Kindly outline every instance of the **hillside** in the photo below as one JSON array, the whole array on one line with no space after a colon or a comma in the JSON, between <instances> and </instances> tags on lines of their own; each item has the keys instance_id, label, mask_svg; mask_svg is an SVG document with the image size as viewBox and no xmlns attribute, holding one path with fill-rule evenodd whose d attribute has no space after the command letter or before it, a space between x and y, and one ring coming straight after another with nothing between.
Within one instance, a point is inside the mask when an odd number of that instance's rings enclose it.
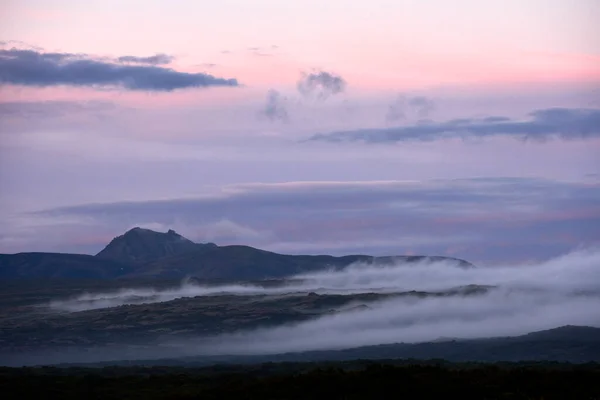
<instances>
[{"instance_id":1,"label":"hillside","mask_svg":"<svg viewBox=\"0 0 600 400\"><path fill-rule=\"evenodd\" d=\"M22 279L41 278L62 278L67 277L75 279L108 279L125 275L133 271L132 265L109 260L103 260L90 255L34 252L30 253L6 254L0 254L0 279L13 279L18 278Z\"/></svg>"},{"instance_id":2,"label":"hillside","mask_svg":"<svg viewBox=\"0 0 600 400\"><path fill-rule=\"evenodd\" d=\"M101 251L96 256L76 254L40 253L0 254L0 279L74 278L104 279L149 277L176 278L194 276L200 279L239 280L279 278L305 272L313 271L328 267L342 268L356 262L383 264L398 263L413 263L423 261L448 261L460 267L473 267L469 262L453 258L421 256L402 256L376 257L365 255L353 255L338 257L323 255L287 255L275 253L247 246L218 246L212 243L201 244L191 241L171 230L165 233L139 228L134 228L115 238Z\"/></svg>"},{"instance_id":3,"label":"hillside","mask_svg":"<svg viewBox=\"0 0 600 400\"><path fill-rule=\"evenodd\" d=\"M74 280L30 282L4 280L0 287L0 364L10 365L71 362L94 362L128 360L149 360L148 364L202 365L220 363L253 363L271 361L307 361L406 358L430 359L437 358L455 361L490 361L557 360L575 362L600 361L600 327L568 326L511 337L493 337L474 339L460 339L460 334L446 339L442 330L425 335L430 342L404 343L401 336L393 343L355 347L350 343L346 349L293 352L282 345L280 354L246 355L238 353L214 355L204 354L198 338L213 338L217 335L254 332L264 329L297 326L322 318L349 318L356 312L372 309L387 301L405 304L436 299L473 304L468 298L476 300L493 288L483 287L441 291L402 291L391 293L371 293L320 294L302 291L283 296L275 292L271 294L264 292L242 295L217 292L211 295L202 295L187 289L172 296L179 286L177 281L155 280L129 281L125 287L120 280L78 281ZM358 318L365 318L367 314L354 314ZM277 284L272 279L267 285ZM121 292L118 300L113 296Z\"/></svg>"}]
</instances>

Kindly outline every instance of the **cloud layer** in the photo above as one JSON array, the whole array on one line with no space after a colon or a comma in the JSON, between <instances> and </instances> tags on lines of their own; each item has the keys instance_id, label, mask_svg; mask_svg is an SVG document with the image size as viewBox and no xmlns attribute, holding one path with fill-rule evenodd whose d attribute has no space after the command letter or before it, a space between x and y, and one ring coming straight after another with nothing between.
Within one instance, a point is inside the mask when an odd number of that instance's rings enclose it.
<instances>
[{"instance_id":1,"label":"cloud layer","mask_svg":"<svg viewBox=\"0 0 600 400\"><path fill-rule=\"evenodd\" d=\"M219 244L246 244L286 253L309 253L395 255L411 253L423 253L433 255L454 255L474 262L508 260L516 261L543 256L548 257L585 245L598 244L600 220L600 186L594 182L579 183L527 178L473 179L422 181L322 182L296 182L273 184L250 184L229 186L214 194L190 199L81 205L28 214L27 218L33 222L38 218L55 222L57 227L64 221L82 220L81 230L73 241L90 234L97 238L99 231L106 232L106 237L98 242L97 252L108 240L132 226L148 226L155 223L164 230L171 228L192 239L202 242L213 241ZM52 237L40 226L35 232L45 237ZM209 227L238 227L232 231Z\"/></svg>"},{"instance_id":2,"label":"cloud layer","mask_svg":"<svg viewBox=\"0 0 600 400\"><path fill-rule=\"evenodd\" d=\"M179 72L170 68L160 67L156 65L131 65L99 59L83 54L59 53L48 53L39 51L16 49L0 49L0 83L17 85L42 87L63 85L85 87L102 87L117 88L136 91L171 91L179 89L221 86L239 86L238 80L220 78L204 73L193 73ZM143 62L153 64L160 64L165 61L163 56L159 55L157 59L149 58L143 59L137 58L138 63ZM125 56L126 61L133 61L132 56Z\"/></svg>"},{"instance_id":3,"label":"cloud layer","mask_svg":"<svg viewBox=\"0 0 600 400\"><path fill-rule=\"evenodd\" d=\"M312 136L310 140L334 142L359 141L370 143L389 143L407 141L429 141L454 138L482 138L498 136L509 136L524 140L543 140L555 138L564 139L584 139L600 137L600 109L582 109L550 108L537 110L531 113L529 119L520 121L504 117L490 117L478 119L461 119L442 122L424 122L413 125L389 128L353 130L318 134ZM397 119L402 117L402 113L396 109L392 116Z\"/></svg>"}]
</instances>

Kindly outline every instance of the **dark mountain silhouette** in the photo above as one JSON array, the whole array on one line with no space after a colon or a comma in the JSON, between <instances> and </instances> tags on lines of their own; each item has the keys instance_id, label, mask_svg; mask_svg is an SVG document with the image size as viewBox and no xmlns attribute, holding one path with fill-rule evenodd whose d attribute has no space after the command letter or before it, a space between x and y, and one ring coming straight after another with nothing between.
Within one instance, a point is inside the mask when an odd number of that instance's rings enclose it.
<instances>
[{"instance_id":1,"label":"dark mountain silhouette","mask_svg":"<svg viewBox=\"0 0 600 400\"><path fill-rule=\"evenodd\" d=\"M134 269L130 265L108 260L103 260L90 255L34 252L30 253L6 254L0 254L0 279L23 278L63 278L65 277L83 279L107 279L131 273Z\"/></svg>"},{"instance_id":2,"label":"dark mountain silhouette","mask_svg":"<svg viewBox=\"0 0 600 400\"><path fill-rule=\"evenodd\" d=\"M205 246L216 247L216 244L197 244L170 229L166 234L136 227L128 231L124 234L115 238L100 252L95 256L98 258L130 264L142 264L160 259L166 257L188 253L200 250Z\"/></svg>"},{"instance_id":3,"label":"dark mountain silhouette","mask_svg":"<svg viewBox=\"0 0 600 400\"><path fill-rule=\"evenodd\" d=\"M440 261L447 260L457 265L467 267L472 265L462 260L452 259L443 257L407 256L376 257L364 255L352 255L337 257L326 255L287 255L275 253L247 246L233 245L207 248L194 252L161 259L146 264L135 270L136 275L143 276L161 276L168 277L192 275L199 278L212 280L221 279L247 280L273 278L280 278L291 275L320 270L326 268L342 268L357 262L378 264L380 265L396 263L414 263L424 261Z\"/></svg>"},{"instance_id":4,"label":"dark mountain silhouette","mask_svg":"<svg viewBox=\"0 0 600 400\"><path fill-rule=\"evenodd\" d=\"M222 280L245 280L275 278L280 278L300 273L314 271L326 268L342 268L357 262L380 264L446 261L457 266L466 268L474 266L463 260L448 257L430 256L400 256L378 257L363 255L353 255L338 257L326 255L285 255L241 245L219 246L213 243L199 244L183 237L172 230L163 233L136 227L115 238L100 252L96 256L76 254L36 253L0 254L0 278L6 279L23 278L80 278L103 279L148 277L179 278L194 276L199 279Z\"/></svg>"}]
</instances>

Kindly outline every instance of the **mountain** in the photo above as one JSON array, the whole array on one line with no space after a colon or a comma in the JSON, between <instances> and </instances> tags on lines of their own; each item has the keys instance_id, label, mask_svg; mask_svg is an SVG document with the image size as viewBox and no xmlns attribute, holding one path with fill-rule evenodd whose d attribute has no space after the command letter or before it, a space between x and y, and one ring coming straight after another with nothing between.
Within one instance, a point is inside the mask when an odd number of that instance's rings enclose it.
<instances>
[{"instance_id":1,"label":"mountain","mask_svg":"<svg viewBox=\"0 0 600 400\"><path fill-rule=\"evenodd\" d=\"M216 247L216 244L198 244L191 241L178 234L174 230L169 230L166 234L136 227L128 231L124 234L115 238L100 252L96 256L97 258L129 264L139 265L166 257L188 253L201 250L206 246L211 247Z\"/></svg>"},{"instance_id":2,"label":"mountain","mask_svg":"<svg viewBox=\"0 0 600 400\"><path fill-rule=\"evenodd\" d=\"M164 233L136 227L113 239L104 249L94 256L77 254L41 253L0 254L0 279L75 278L103 279L148 277L153 278L183 278L190 275L202 280L252 280L284 277L300 273L315 271L325 268L342 268L356 262L380 264L427 262L430 261L447 261L459 267L468 268L474 266L463 260L448 257L430 256L400 256L376 257L365 255L353 255L338 257L326 255L285 255L241 245L221 246L212 243L200 244L187 239L172 230Z\"/></svg>"}]
</instances>

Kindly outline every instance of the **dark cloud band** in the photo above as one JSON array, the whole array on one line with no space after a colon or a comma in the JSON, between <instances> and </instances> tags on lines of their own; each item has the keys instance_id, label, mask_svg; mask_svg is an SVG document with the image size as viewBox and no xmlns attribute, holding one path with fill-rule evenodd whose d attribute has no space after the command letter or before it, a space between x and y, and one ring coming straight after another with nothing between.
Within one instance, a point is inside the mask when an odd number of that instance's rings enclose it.
<instances>
[{"instance_id":1,"label":"dark cloud band","mask_svg":"<svg viewBox=\"0 0 600 400\"><path fill-rule=\"evenodd\" d=\"M170 91L187 88L196 88L222 86L239 86L237 79L225 79L202 73L193 73L179 72L173 69L151 65L131 65L95 59L88 55L64 53L48 53L13 48L9 50L0 50L0 83L17 85L42 87L62 85L85 87L111 87L129 90L152 91Z\"/></svg>"},{"instance_id":2,"label":"dark cloud band","mask_svg":"<svg viewBox=\"0 0 600 400\"><path fill-rule=\"evenodd\" d=\"M557 255L580 245L597 244L600 231L599 185L528 178L475 178L471 179L413 182L392 181L342 182L298 182L236 185L218 194L198 198L82 205L43 211L28 217L54 218L58 220L80 218L97 221L100 227L112 226L112 233L119 233L132 226L160 226L162 230L172 228L194 240L246 244L281 252L346 254L350 253L399 254L410 250L427 254L453 254L476 262L479 258L501 260ZM230 232L226 237L207 236L207 229L213 230L243 233L244 239L233 240Z\"/></svg>"},{"instance_id":3,"label":"dark cloud band","mask_svg":"<svg viewBox=\"0 0 600 400\"><path fill-rule=\"evenodd\" d=\"M370 143L377 143L411 141L430 141L448 138L456 138L510 136L525 140L544 140L553 138L568 139L584 139L600 136L600 109L581 109L551 108L533 111L529 119L521 121L503 117L489 117L481 119L464 119L441 122L427 122L406 126L377 129L367 129L326 133L314 135L308 140L326 141L331 142L362 141Z\"/></svg>"},{"instance_id":4,"label":"dark cloud band","mask_svg":"<svg viewBox=\"0 0 600 400\"><path fill-rule=\"evenodd\" d=\"M171 63L174 59L174 57L166 54L158 54L146 57L126 56L122 56L117 59L120 62L124 62L144 64L157 65L163 65Z\"/></svg>"}]
</instances>

